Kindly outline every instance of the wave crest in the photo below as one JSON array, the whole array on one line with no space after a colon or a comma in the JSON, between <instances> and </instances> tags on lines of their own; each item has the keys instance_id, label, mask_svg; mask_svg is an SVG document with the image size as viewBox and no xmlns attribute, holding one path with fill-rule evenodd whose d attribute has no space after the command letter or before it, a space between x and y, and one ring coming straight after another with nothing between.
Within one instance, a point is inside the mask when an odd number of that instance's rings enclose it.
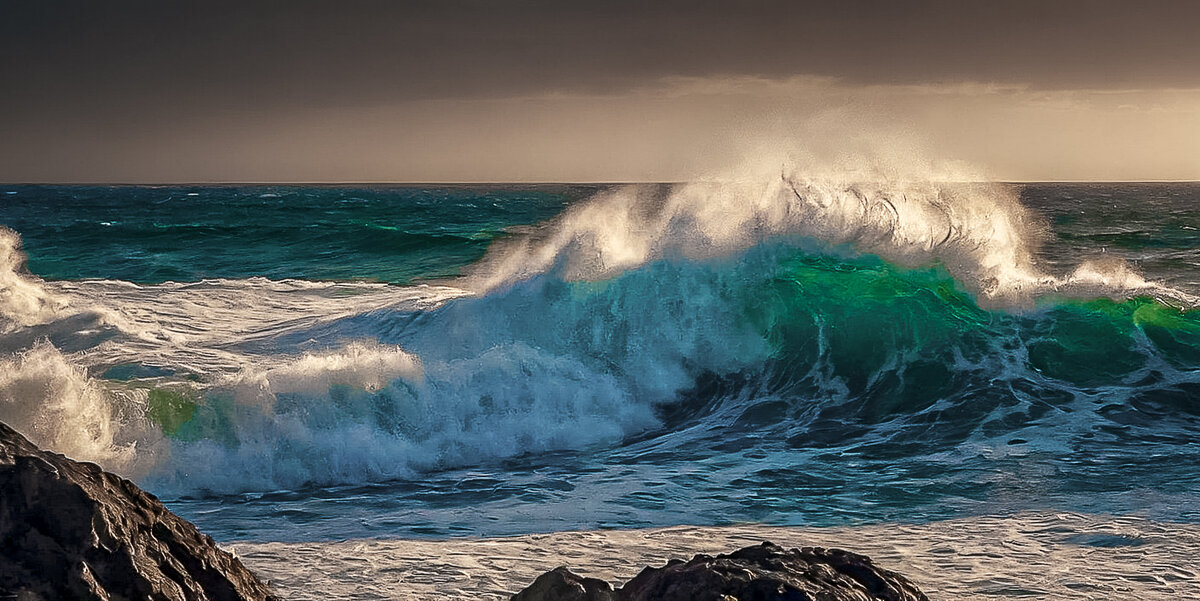
<instances>
[{"instance_id":1,"label":"wave crest","mask_svg":"<svg viewBox=\"0 0 1200 601\"><path fill-rule=\"evenodd\" d=\"M66 309L68 303L65 299L45 289L38 278L29 273L25 268L26 257L21 249L21 240L19 234L13 230L0 226L0 332L10 331L16 327L24 327L46 323L61 315Z\"/></svg>"},{"instance_id":2,"label":"wave crest","mask_svg":"<svg viewBox=\"0 0 1200 601\"><path fill-rule=\"evenodd\" d=\"M137 449L135 444L119 444L116 431L121 424L110 398L99 384L78 367L72 364L50 343L42 342L22 353L8 358L0 358L0 419L25 435L34 443L80 460L99 462L112 469L127 471Z\"/></svg>"},{"instance_id":3,"label":"wave crest","mask_svg":"<svg viewBox=\"0 0 1200 601\"><path fill-rule=\"evenodd\" d=\"M1019 203L1014 187L997 183L946 182L937 180L855 179L810 176L787 171L767 181L736 180L675 185L630 185L602 193L534 230L496 244L459 285L482 294L550 270L567 279L600 280L656 260L673 257L704 259L731 254L777 238L806 239L833 253L873 254L906 266L942 265L985 306L1027 307L1040 294L1128 296L1146 294L1196 304L1195 296L1140 278L1122 261L1082 264L1074 274L1055 275L1040 270L1034 256L1045 234L1045 224Z\"/></svg>"}]
</instances>

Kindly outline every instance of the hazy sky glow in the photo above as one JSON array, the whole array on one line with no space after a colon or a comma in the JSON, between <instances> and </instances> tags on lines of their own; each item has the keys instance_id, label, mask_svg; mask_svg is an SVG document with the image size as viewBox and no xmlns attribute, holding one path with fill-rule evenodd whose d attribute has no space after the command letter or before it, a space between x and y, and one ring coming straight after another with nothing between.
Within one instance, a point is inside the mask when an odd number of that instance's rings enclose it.
<instances>
[{"instance_id":1,"label":"hazy sky glow","mask_svg":"<svg viewBox=\"0 0 1200 601\"><path fill-rule=\"evenodd\" d=\"M1189 2L878 2L640 3L609 2L582 7L562 2L286 2L269 9L248 3L76 2L46 0L0 4L0 180L130 182L207 181L610 181L686 179L756 157L766 147L836 155L880 143L918 147L932 158L965 161L1000 179L1200 179L1200 4Z\"/></svg>"}]
</instances>

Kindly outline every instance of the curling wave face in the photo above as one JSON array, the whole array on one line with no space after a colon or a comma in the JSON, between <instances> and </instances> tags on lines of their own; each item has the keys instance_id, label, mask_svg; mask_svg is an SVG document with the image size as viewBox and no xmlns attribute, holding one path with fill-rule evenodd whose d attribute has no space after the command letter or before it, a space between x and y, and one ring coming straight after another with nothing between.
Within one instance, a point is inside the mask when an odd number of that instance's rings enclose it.
<instances>
[{"instance_id":1,"label":"curling wave face","mask_svg":"<svg viewBox=\"0 0 1200 601\"><path fill-rule=\"evenodd\" d=\"M513 229L459 277L409 285L250 278L136 284L117 280L44 281L22 269L18 237L4 233L0 418L44 445L131 475L161 494L186 496L406 481L427 483L464 468L523 483L550 503L599 498L636 523L669 523L690 510L694 520L751 519L816 511L836 496L842 513L863 518L880 511L951 511L1001 497L1043 503L1085 492L1106 511L1119 506L1127 489L1099 482L1117 477L1151 490L1170 491L1184 475L1164 466L1193 460L1200 421L1200 320L1189 291L1146 280L1117 258L1069 263L1039 258L1050 224L1019 202L1012 188L989 184L840 182L787 175L761 183L626 187L607 190L536 226ZM645 495L609 492L613 481L657 482ZM1041 493L1013 491L1013 478L1041 484ZM670 499L707 498L684 510ZM555 460L574 466L556 473Z\"/></svg>"},{"instance_id":2,"label":"curling wave face","mask_svg":"<svg viewBox=\"0 0 1200 601\"><path fill-rule=\"evenodd\" d=\"M725 256L780 237L807 238L825 250L842 249L850 254L874 254L901 266L942 265L984 304L1004 306L1023 305L1049 292L1094 296L1144 294L1194 303L1197 297L1146 281L1120 261L1082 262L1070 273L1056 276L1042 272L1034 264L1033 254L1044 235L1044 226L1020 204L1012 188L999 185L944 182L849 182L784 174L768 183L700 183L667 188L629 187L614 190L568 210L536 234L503 241L471 270L464 286L483 293L510 282L554 269L567 279L603 279L654 260L675 255L695 260Z\"/></svg>"}]
</instances>

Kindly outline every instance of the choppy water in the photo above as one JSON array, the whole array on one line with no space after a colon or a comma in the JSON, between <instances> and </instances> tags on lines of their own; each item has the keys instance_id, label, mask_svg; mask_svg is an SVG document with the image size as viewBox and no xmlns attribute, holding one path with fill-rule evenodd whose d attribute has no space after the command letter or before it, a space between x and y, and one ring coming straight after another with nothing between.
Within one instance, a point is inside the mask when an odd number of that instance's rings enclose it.
<instances>
[{"instance_id":1,"label":"choppy water","mask_svg":"<svg viewBox=\"0 0 1200 601\"><path fill-rule=\"evenodd\" d=\"M794 175L759 183L613 187L365 188L343 187L0 187L0 316L0 417L42 445L129 475L220 541L316 541L370 537L522 534L555 530L753 522L812 525L900 523L1063 510L1193 523L1200 519L1200 311L1200 184L1036 185L842 182Z\"/></svg>"}]
</instances>

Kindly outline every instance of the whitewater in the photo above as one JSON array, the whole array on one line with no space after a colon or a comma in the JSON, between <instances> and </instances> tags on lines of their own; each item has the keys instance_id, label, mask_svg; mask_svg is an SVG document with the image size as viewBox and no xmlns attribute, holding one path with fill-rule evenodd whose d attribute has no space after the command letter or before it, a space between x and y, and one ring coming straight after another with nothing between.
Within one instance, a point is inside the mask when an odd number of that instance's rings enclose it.
<instances>
[{"instance_id":1,"label":"whitewater","mask_svg":"<svg viewBox=\"0 0 1200 601\"><path fill-rule=\"evenodd\" d=\"M1009 184L796 169L746 179L617 186L189 186L143 187L0 186L0 398L0 418L39 445L129 476L293 594L344 590L331 574L365 555L372 567L358 573L365 598L431 598L448 586L463 596L502 597L584 540L598 549L637 549L648 560L762 536L787 541L834 540L918 571L922 588L956 597L1179 598L1200 592L1190 558L1200 551L1200 311L1200 186L1192 184ZM464 535L481 549L467 565L507 573L483 584L458 567L467 583L417 575L391 541L401 537L434 556L451 552ZM480 561L485 553L529 553L550 531L560 552L519 568ZM1030 577L1040 564L1094 566L1091 574ZM580 561L615 577L630 571L581 550ZM979 576L937 583L947 571Z\"/></svg>"}]
</instances>

